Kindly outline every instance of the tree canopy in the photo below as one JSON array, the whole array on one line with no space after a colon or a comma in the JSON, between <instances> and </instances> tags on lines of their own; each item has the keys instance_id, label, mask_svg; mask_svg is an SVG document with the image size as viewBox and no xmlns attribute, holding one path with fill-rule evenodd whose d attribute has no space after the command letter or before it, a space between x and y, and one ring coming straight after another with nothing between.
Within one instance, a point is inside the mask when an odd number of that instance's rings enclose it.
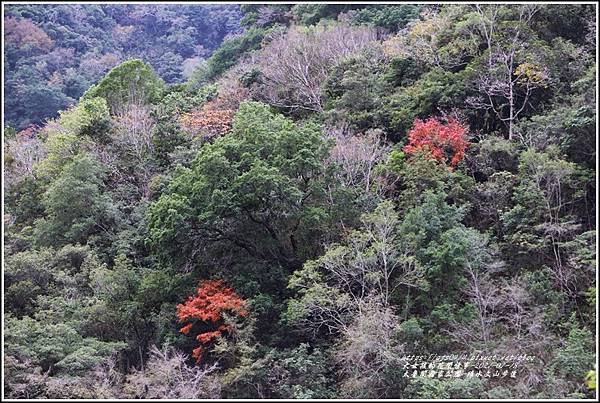
<instances>
[{"instance_id":1,"label":"tree canopy","mask_svg":"<svg viewBox=\"0 0 600 403\"><path fill-rule=\"evenodd\" d=\"M4 397L38 399L570 399L595 397L597 272L596 191L596 5L585 4L310 4L216 5L184 4L12 4L5 7L4 256Z\"/></svg>"}]
</instances>

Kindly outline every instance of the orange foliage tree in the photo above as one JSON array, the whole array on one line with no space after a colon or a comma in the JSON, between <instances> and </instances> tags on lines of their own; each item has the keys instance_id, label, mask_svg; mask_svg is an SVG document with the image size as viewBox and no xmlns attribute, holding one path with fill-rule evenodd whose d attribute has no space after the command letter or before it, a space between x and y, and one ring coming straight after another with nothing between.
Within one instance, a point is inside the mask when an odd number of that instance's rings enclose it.
<instances>
[{"instance_id":1,"label":"orange foliage tree","mask_svg":"<svg viewBox=\"0 0 600 403\"><path fill-rule=\"evenodd\" d=\"M241 317L245 317L249 314L245 308L246 302L230 288L225 286L225 283L221 280L212 280L201 283L195 296L191 296L184 304L177 305L177 315L180 323L189 322L179 330L184 334L189 334L196 322L199 321L212 324L217 330L200 333L195 337L202 345L193 350L192 356L199 362L200 362L204 348L220 335L231 330L231 326L224 323L223 312L229 312Z\"/></svg>"},{"instance_id":2,"label":"orange foliage tree","mask_svg":"<svg viewBox=\"0 0 600 403\"><path fill-rule=\"evenodd\" d=\"M216 99L205 104L201 109L186 113L181 116L180 122L184 130L194 135L203 134L205 137L210 138L228 133L231 129L232 122L235 114L235 110L225 107Z\"/></svg>"},{"instance_id":3,"label":"orange foliage tree","mask_svg":"<svg viewBox=\"0 0 600 403\"><path fill-rule=\"evenodd\" d=\"M408 134L409 140L409 144L404 147L404 151L408 154L413 154L422 151L426 151L435 159L448 165L453 169L461 161L464 156L467 147L469 143L466 137L467 133L467 129L459 122L455 119L449 119L448 123L444 124L435 118L430 118L425 121L416 119L411 130Z\"/></svg>"}]
</instances>

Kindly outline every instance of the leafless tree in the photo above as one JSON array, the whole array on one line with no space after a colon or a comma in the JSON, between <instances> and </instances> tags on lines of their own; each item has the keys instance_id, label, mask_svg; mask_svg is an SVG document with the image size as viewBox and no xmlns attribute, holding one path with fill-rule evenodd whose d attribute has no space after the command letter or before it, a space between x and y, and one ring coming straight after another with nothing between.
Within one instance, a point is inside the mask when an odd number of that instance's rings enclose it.
<instances>
[{"instance_id":1,"label":"leafless tree","mask_svg":"<svg viewBox=\"0 0 600 403\"><path fill-rule=\"evenodd\" d=\"M500 297L498 292L499 288L492 279L488 271L478 271L469 263L467 263L466 272L469 279L469 285L466 290L467 295L476 308L477 316L477 325L473 328L479 333L478 339L482 341L485 346L490 340L493 327L499 319L497 309L501 303Z\"/></svg>"},{"instance_id":2,"label":"leafless tree","mask_svg":"<svg viewBox=\"0 0 600 403\"><path fill-rule=\"evenodd\" d=\"M501 317L499 309L502 303L501 287L493 277L495 273L503 270L505 264L495 257L496 253L488 244L487 238L474 231L468 233L469 246L464 254L464 263L463 272L468 282L463 291L468 301L475 307L476 321L472 323L467 323L451 320L452 327L447 332L466 347L471 348L473 342L481 342L486 349L492 337L492 330Z\"/></svg>"},{"instance_id":3,"label":"leafless tree","mask_svg":"<svg viewBox=\"0 0 600 403\"><path fill-rule=\"evenodd\" d=\"M92 78L95 80L101 77L111 69L119 64L122 60L121 56L115 53L108 53L100 55L100 54L93 52L88 52L81 58L80 67L80 71L87 76ZM116 31L116 27L114 31Z\"/></svg>"},{"instance_id":4,"label":"leafless tree","mask_svg":"<svg viewBox=\"0 0 600 403\"><path fill-rule=\"evenodd\" d=\"M276 37L264 48L259 62L259 66L264 82L260 92L265 101L273 105L293 110L301 110L322 111L322 86L334 66L344 58L361 51L375 43L376 33L374 29L363 27L354 27L338 24L331 26L320 26L307 28L293 27L286 32Z\"/></svg>"},{"instance_id":5,"label":"leafless tree","mask_svg":"<svg viewBox=\"0 0 600 403\"><path fill-rule=\"evenodd\" d=\"M114 130L112 136L112 140L129 153L135 157L138 161L142 161L145 155L152 151L153 146L152 139L152 131L155 123L150 113L150 109L146 106L138 104L129 104L122 109L114 118Z\"/></svg>"},{"instance_id":6,"label":"leafless tree","mask_svg":"<svg viewBox=\"0 0 600 403\"><path fill-rule=\"evenodd\" d=\"M417 262L413 252L398 244L397 233L398 216L390 202L382 202L373 213L363 216L363 227L350 233L344 244L331 246L325 254L317 260L308 262L302 270L294 274L290 284L304 295L300 302L307 314L302 321L303 326L314 331L326 327L332 334L346 331L356 315L360 314L367 301L376 301L385 308L390 307L390 299L393 293L401 287L423 289L427 286L424 277L424 268Z\"/></svg>"},{"instance_id":7,"label":"leafless tree","mask_svg":"<svg viewBox=\"0 0 600 403\"><path fill-rule=\"evenodd\" d=\"M385 140L381 132L371 130L364 134L348 135L341 130L332 129L327 131L327 137L335 140L335 145L330 152L329 163L335 163L341 167L341 171L338 176L339 182L348 187L362 188L368 193L372 193L381 197L386 190L385 184L382 177L377 174L376 167L381 163L385 162L392 148Z\"/></svg>"},{"instance_id":8,"label":"leafless tree","mask_svg":"<svg viewBox=\"0 0 600 403\"><path fill-rule=\"evenodd\" d=\"M125 393L137 398L156 399L214 399L220 397L220 385L217 379L210 375L217 369L216 364L207 368L203 368L196 366L191 366L186 363L187 359L186 355L173 349L160 350L155 346L150 349L151 356L147 363L145 368L135 371L127 376L124 388Z\"/></svg>"},{"instance_id":9,"label":"leafless tree","mask_svg":"<svg viewBox=\"0 0 600 403\"><path fill-rule=\"evenodd\" d=\"M262 6L257 11L258 16L255 24L258 26L267 26L275 22L283 23L287 22L290 18L289 12L286 12L282 9L277 7L269 6Z\"/></svg>"},{"instance_id":10,"label":"leafless tree","mask_svg":"<svg viewBox=\"0 0 600 403\"><path fill-rule=\"evenodd\" d=\"M214 102L218 105L218 109L223 109L238 110L240 103L251 98L252 94L251 89L241 84L240 78L245 74L251 73L256 66L256 55L250 54L239 62L225 73L218 81L218 94Z\"/></svg>"},{"instance_id":11,"label":"leafless tree","mask_svg":"<svg viewBox=\"0 0 600 403\"><path fill-rule=\"evenodd\" d=\"M528 355L534 359L521 362L519 369L523 375L517 381L513 386L518 396L529 396L533 389L542 385L548 388L546 368L543 363L549 361L553 356L552 346L556 346L557 342L556 337L551 330L547 328L544 310L543 306L536 305L533 296L528 289L529 285L525 276L519 276L503 279L499 282L498 298L502 301L498 308L505 335L495 335L496 345L488 351L489 354L510 355Z\"/></svg>"},{"instance_id":12,"label":"leafless tree","mask_svg":"<svg viewBox=\"0 0 600 403\"><path fill-rule=\"evenodd\" d=\"M382 374L388 369L400 367L404 363L402 359L404 350L402 345L394 340L394 334L397 330L399 323L399 318L395 315L390 307L386 307L376 300L365 300L350 326L341 334L341 340L336 347L334 357L342 375L342 392L344 396L355 398L383 398L388 387Z\"/></svg>"},{"instance_id":13,"label":"leafless tree","mask_svg":"<svg viewBox=\"0 0 600 403\"><path fill-rule=\"evenodd\" d=\"M119 371L116 356L113 355L96 366L88 377L89 382L93 389L93 394L95 398L112 399L119 398L125 375Z\"/></svg>"},{"instance_id":14,"label":"leafless tree","mask_svg":"<svg viewBox=\"0 0 600 403\"><path fill-rule=\"evenodd\" d=\"M517 340L521 339L527 330L528 314L528 308L532 302L531 297L522 278L520 277L511 277L502 288L500 294L504 294L502 311L504 312L503 317L508 328L512 330ZM536 329L539 324L535 324L528 330L537 333Z\"/></svg>"},{"instance_id":15,"label":"leafless tree","mask_svg":"<svg viewBox=\"0 0 600 403\"><path fill-rule=\"evenodd\" d=\"M479 16L479 29L485 39L487 47L487 69L475 79L475 87L483 95L476 97L471 97L467 101L473 108L491 110L508 128L508 137L511 141L515 135L515 124L520 114L530 105L529 101L533 91L537 88L543 87L548 80L548 73L546 69L536 64L520 61L520 55L527 46L527 31L535 14L539 10L539 6L529 4L515 6L518 13L518 21L509 28L499 28L503 25L499 21L499 5L477 5L473 7Z\"/></svg>"},{"instance_id":16,"label":"leafless tree","mask_svg":"<svg viewBox=\"0 0 600 403\"><path fill-rule=\"evenodd\" d=\"M44 398L49 377L49 371L43 371L41 367L37 366L28 359L21 359L12 355L6 354L3 361L3 381L4 385L3 393L6 398L13 399L37 399Z\"/></svg>"},{"instance_id":17,"label":"leafless tree","mask_svg":"<svg viewBox=\"0 0 600 403\"><path fill-rule=\"evenodd\" d=\"M581 228L579 223L568 219L566 208L573 203L573 199L565 199L565 192L573 183L573 176L576 168L573 163L560 159L551 158L548 153L539 153L530 151L526 160L521 165L535 193L540 195L543 211L543 222L534 228L543 234L550 242L554 264L555 277L562 291L574 296L576 292L573 286L573 282L576 275L565 262L565 258L562 243Z\"/></svg>"},{"instance_id":18,"label":"leafless tree","mask_svg":"<svg viewBox=\"0 0 600 403\"><path fill-rule=\"evenodd\" d=\"M403 286L417 288L422 288L423 270L409 252L398 245L396 230L398 223L398 216L390 203L384 202L371 214L364 217L362 229L350 235L342 249L334 249L334 253L322 260L323 268L329 277L331 282L344 291L350 296L354 306L360 309L366 299L378 297L384 307L388 307L391 295L398 288Z\"/></svg>"},{"instance_id":19,"label":"leafless tree","mask_svg":"<svg viewBox=\"0 0 600 403\"><path fill-rule=\"evenodd\" d=\"M146 158L153 150L152 134L155 123L148 106L134 103L123 106L115 116L113 120L114 124L111 133L111 138L113 145L117 147L123 153L131 158L136 165L135 178L130 178L117 170L117 162L114 158L116 153L111 149L99 150L98 153L102 154L101 159L109 169L112 176L122 181L132 181L136 182L144 196L148 196L150 192L148 185L151 177L154 172L147 163Z\"/></svg>"},{"instance_id":20,"label":"leafless tree","mask_svg":"<svg viewBox=\"0 0 600 403\"><path fill-rule=\"evenodd\" d=\"M26 177L34 175L34 166L45 157L46 151L43 142L37 137L37 129L33 126L18 133L14 139L6 140L4 144L5 160L4 158L5 168L5 188L9 188L17 184Z\"/></svg>"},{"instance_id":21,"label":"leafless tree","mask_svg":"<svg viewBox=\"0 0 600 403\"><path fill-rule=\"evenodd\" d=\"M596 38L597 34L597 18L594 12L589 12L586 19L587 31L585 39L588 46L593 49L597 47L597 42Z\"/></svg>"}]
</instances>

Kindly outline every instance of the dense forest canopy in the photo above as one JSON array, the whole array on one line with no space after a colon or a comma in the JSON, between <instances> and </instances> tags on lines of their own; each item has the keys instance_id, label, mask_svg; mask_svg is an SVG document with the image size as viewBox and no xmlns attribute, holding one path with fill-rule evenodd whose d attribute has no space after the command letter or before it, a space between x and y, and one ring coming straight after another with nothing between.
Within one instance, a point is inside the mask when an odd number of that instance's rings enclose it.
<instances>
[{"instance_id":1,"label":"dense forest canopy","mask_svg":"<svg viewBox=\"0 0 600 403\"><path fill-rule=\"evenodd\" d=\"M19 398L469 398L504 399L594 398L596 352L596 5L590 4L310 4L174 5L10 5L5 12L4 249L4 397ZM442 371L415 356L496 356L493 368L480 368L456 358Z\"/></svg>"},{"instance_id":2,"label":"dense forest canopy","mask_svg":"<svg viewBox=\"0 0 600 403\"><path fill-rule=\"evenodd\" d=\"M242 16L238 5L227 5L109 4L83 5L79 4L6 5L4 19L5 125L21 130L32 124L40 125L45 119L56 117L56 111L72 106L87 89L111 69L127 59L140 58L150 65L165 82L172 84L183 82L190 73L220 45L224 37L241 33L239 23Z\"/></svg>"}]
</instances>

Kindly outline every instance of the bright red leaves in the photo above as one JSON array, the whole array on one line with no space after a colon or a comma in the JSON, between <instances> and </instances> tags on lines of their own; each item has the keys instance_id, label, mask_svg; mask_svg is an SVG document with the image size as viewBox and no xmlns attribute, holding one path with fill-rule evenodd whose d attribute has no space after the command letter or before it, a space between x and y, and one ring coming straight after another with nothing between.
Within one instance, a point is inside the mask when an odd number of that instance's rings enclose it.
<instances>
[{"instance_id":1,"label":"bright red leaves","mask_svg":"<svg viewBox=\"0 0 600 403\"><path fill-rule=\"evenodd\" d=\"M185 303L177 305L177 315L180 323L192 321L182 327L179 331L185 334L189 334L196 320L210 323L215 326L218 326L216 330L197 334L196 339L204 346L212 342L215 338L230 330L230 326L223 323L222 312L229 312L242 317L246 317L248 313L245 308L245 301L240 297L230 288L226 287L222 280L210 280L202 283L198 288L196 296L189 297ZM203 347L201 346L193 350L192 356L199 362L202 356Z\"/></svg>"},{"instance_id":2,"label":"bright red leaves","mask_svg":"<svg viewBox=\"0 0 600 403\"><path fill-rule=\"evenodd\" d=\"M448 165L453 168L461 161L464 156L465 151L469 143L466 137L467 129L454 119L450 119L446 125L435 118L430 118L425 121L418 119L415 120L413 127L408 134L409 140L409 144L404 147L404 151L408 154L413 154L425 150L435 159Z\"/></svg>"}]
</instances>

